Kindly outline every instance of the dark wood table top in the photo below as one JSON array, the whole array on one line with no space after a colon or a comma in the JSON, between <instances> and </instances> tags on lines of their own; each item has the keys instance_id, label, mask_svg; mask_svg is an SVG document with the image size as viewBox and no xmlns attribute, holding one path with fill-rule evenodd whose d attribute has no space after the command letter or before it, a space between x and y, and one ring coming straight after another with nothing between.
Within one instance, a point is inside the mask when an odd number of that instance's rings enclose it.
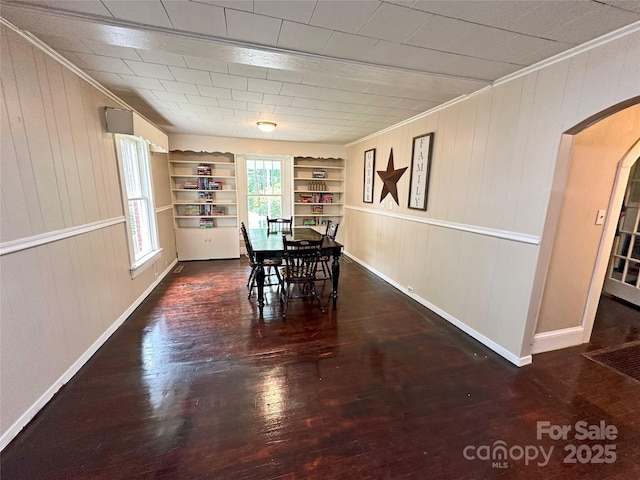
<instances>
[{"instance_id":1,"label":"dark wood table top","mask_svg":"<svg viewBox=\"0 0 640 480\"><path fill-rule=\"evenodd\" d=\"M254 252L259 253L273 253L284 252L284 246L282 240L282 232L276 232L268 233L267 228L261 229L249 229L248 232ZM323 238L324 240L321 248L334 250L343 248L341 244L324 236L312 228L304 227L293 228L291 233L285 233L287 239L300 240L314 240Z\"/></svg>"}]
</instances>

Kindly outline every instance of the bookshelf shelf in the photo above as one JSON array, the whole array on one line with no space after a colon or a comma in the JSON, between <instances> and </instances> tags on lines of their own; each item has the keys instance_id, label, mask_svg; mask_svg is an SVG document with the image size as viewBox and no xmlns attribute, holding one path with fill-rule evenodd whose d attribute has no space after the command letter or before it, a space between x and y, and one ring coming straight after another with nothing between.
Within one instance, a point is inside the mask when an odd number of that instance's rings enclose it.
<instances>
[{"instance_id":1,"label":"bookshelf shelf","mask_svg":"<svg viewBox=\"0 0 640 480\"><path fill-rule=\"evenodd\" d=\"M183 151L175 150L170 152L169 163L172 198L178 255L178 260L201 260L239 257L236 168L235 157L232 153Z\"/></svg>"},{"instance_id":2,"label":"bookshelf shelf","mask_svg":"<svg viewBox=\"0 0 640 480\"><path fill-rule=\"evenodd\" d=\"M210 178L229 179L235 179L235 177L233 176L211 175L186 175L182 174L184 175L171 175L172 178Z\"/></svg>"},{"instance_id":3,"label":"bookshelf shelf","mask_svg":"<svg viewBox=\"0 0 640 480\"><path fill-rule=\"evenodd\" d=\"M336 158L325 158L295 157L293 169L294 226L312 226L320 228L329 220L340 224L343 217L345 175L344 160Z\"/></svg>"}]
</instances>

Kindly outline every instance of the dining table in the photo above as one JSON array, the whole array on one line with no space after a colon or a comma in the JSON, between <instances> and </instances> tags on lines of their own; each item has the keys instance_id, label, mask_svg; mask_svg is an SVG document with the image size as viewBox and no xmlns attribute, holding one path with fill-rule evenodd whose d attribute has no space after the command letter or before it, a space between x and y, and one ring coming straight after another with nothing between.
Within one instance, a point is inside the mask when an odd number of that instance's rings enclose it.
<instances>
[{"instance_id":1,"label":"dining table","mask_svg":"<svg viewBox=\"0 0 640 480\"><path fill-rule=\"evenodd\" d=\"M260 314L262 316L265 303L264 298L265 274L264 263L265 259L276 259L284 257L284 249L283 236L286 236L287 240L315 240L322 239L321 254L332 257L331 272L332 289L331 294L334 309L337 304L340 267L339 259L343 250L343 245L311 228L307 227L296 227L287 232L269 232L267 228L248 229L248 232L253 249L257 266L256 276L257 290L257 302Z\"/></svg>"}]
</instances>

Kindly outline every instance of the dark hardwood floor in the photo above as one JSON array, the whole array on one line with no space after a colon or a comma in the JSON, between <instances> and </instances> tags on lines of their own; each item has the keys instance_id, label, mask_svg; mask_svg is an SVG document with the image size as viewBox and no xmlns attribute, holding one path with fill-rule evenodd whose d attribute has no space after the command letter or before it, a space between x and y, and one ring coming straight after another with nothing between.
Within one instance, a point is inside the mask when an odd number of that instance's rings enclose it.
<instances>
[{"instance_id":1,"label":"dark hardwood floor","mask_svg":"<svg viewBox=\"0 0 640 480\"><path fill-rule=\"evenodd\" d=\"M100 350L0 455L1 479L349 479L640 479L640 385L581 356L586 351L640 339L640 312L603 296L592 344L535 356L533 364L519 369L354 263L343 262L338 309L322 314L313 304L292 300L287 321L280 318L280 305L275 295L269 297L263 322L256 319L255 296L249 301L244 287L249 270L244 260L185 263L181 273L171 273ZM617 429L616 439L579 440L574 437L579 420L599 427L602 422ZM566 439L537 438L537 421L572 428ZM329 283L322 294L329 308ZM495 455L507 447L505 461ZM610 463L580 463L607 459Z\"/></svg>"}]
</instances>

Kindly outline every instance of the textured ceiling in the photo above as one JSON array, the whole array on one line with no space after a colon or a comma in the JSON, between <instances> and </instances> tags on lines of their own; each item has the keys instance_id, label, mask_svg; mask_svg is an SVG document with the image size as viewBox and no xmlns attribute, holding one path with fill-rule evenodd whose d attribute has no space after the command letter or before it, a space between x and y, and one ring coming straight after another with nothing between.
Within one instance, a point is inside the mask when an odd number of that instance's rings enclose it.
<instances>
[{"instance_id":1,"label":"textured ceiling","mask_svg":"<svg viewBox=\"0 0 640 480\"><path fill-rule=\"evenodd\" d=\"M197 1L177 0L55 0L18 2L2 1L0 13L5 20L37 37L169 133L180 133L344 144L405 120L443 103L482 88L504 76L617 29L640 21L640 0L565 0L543 1L516 0L436 1L304 0L282 1L260 0ZM275 121L280 126L271 134L259 133L254 124L259 120Z\"/></svg>"}]
</instances>

